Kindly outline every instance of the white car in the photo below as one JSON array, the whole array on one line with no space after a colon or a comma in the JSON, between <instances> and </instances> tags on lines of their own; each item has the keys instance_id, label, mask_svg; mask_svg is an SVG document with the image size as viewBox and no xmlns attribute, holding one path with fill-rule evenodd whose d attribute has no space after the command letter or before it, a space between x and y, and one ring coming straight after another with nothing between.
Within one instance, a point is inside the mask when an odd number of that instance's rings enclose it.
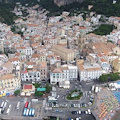
<instances>
[{"instance_id":1,"label":"white car","mask_svg":"<svg viewBox=\"0 0 120 120\"><path fill-rule=\"evenodd\" d=\"M59 94L57 97L58 100L59 96Z\"/></svg>"},{"instance_id":2,"label":"white car","mask_svg":"<svg viewBox=\"0 0 120 120\"><path fill-rule=\"evenodd\" d=\"M77 108L78 106L78 104L74 104L76 105Z\"/></svg>"},{"instance_id":3,"label":"white car","mask_svg":"<svg viewBox=\"0 0 120 120\"><path fill-rule=\"evenodd\" d=\"M82 118L80 117L79 117L79 120Z\"/></svg>"},{"instance_id":4,"label":"white car","mask_svg":"<svg viewBox=\"0 0 120 120\"><path fill-rule=\"evenodd\" d=\"M91 94L91 91L89 91L89 94Z\"/></svg>"},{"instance_id":5,"label":"white car","mask_svg":"<svg viewBox=\"0 0 120 120\"><path fill-rule=\"evenodd\" d=\"M88 114L88 111L85 111L86 114Z\"/></svg>"},{"instance_id":6,"label":"white car","mask_svg":"<svg viewBox=\"0 0 120 120\"><path fill-rule=\"evenodd\" d=\"M87 107L87 104L85 104L85 107Z\"/></svg>"},{"instance_id":7,"label":"white car","mask_svg":"<svg viewBox=\"0 0 120 120\"><path fill-rule=\"evenodd\" d=\"M80 108L80 104L78 104L79 109Z\"/></svg>"},{"instance_id":8,"label":"white car","mask_svg":"<svg viewBox=\"0 0 120 120\"><path fill-rule=\"evenodd\" d=\"M79 111L78 111L80 115L81 113L80 109Z\"/></svg>"},{"instance_id":9,"label":"white car","mask_svg":"<svg viewBox=\"0 0 120 120\"><path fill-rule=\"evenodd\" d=\"M75 107L76 107L75 103L74 106Z\"/></svg>"},{"instance_id":10,"label":"white car","mask_svg":"<svg viewBox=\"0 0 120 120\"><path fill-rule=\"evenodd\" d=\"M88 114L91 114L91 110L89 108L88 110Z\"/></svg>"}]
</instances>

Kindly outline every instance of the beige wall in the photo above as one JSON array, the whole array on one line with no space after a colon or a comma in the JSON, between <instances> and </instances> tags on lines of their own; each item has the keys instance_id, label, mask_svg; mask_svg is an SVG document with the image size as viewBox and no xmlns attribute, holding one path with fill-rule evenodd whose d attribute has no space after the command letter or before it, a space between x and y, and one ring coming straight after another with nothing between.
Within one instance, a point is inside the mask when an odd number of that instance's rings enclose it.
<instances>
[{"instance_id":1,"label":"beige wall","mask_svg":"<svg viewBox=\"0 0 120 120\"><path fill-rule=\"evenodd\" d=\"M74 52L73 50L69 49L67 49L58 45L57 44L57 48L56 46L54 47L53 48L53 52L58 55L64 60L68 62L72 61L72 59L73 61L75 57Z\"/></svg>"},{"instance_id":2,"label":"beige wall","mask_svg":"<svg viewBox=\"0 0 120 120\"><path fill-rule=\"evenodd\" d=\"M6 89L8 92L8 90L12 90L16 89L20 87L21 83L20 79L13 77L14 78L6 79L0 79L0 89Z\"/></svg>"},{"instance_id":3,"label":"beige wall","mask_svg":"<svg viewBox=\"0 0 120 120\"><path fill-rule=\"evenodd\" d=\"M120 55L120 49L117 45L117 47L113 48L113 53L117 54L115 55Z\"/></svg>"}]
</instances>

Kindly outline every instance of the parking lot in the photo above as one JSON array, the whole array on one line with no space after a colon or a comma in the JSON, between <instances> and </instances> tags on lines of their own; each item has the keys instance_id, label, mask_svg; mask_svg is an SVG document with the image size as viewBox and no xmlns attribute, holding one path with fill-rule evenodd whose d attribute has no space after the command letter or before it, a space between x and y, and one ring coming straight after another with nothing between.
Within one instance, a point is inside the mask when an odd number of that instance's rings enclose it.
<instances>
[{"instance_id":1,"label":"parking lot","mask_svg":"<svg viewBox=\"0 0 120 120\"><path fill-rule=\"evenodd\" d=\"M3 98L3 100L0 100L0 105L1 107L3 101L5 105L5 103L7 103L5 107L4 106L4 111L2 107L0 109L2 109L0 117L1 116L4 118L5 115L5 118L9 118L9 116L13 117L17 119L20 117L20 118L27 119L25 118L30 119L42 118L44 114L43 101L33 102L32 102L30 98L26 99L28 98L21 99L19 98L18 100L14 100L14 97L12 101L12 99L9 99ZM28 106L30 107L26 108L30 110L30 108L35 109L35 113L33 118L33 116L23 116L23 112L25 107L26 100L27 101L29 102ZM17 109L17 105L19 101L20 102L19 109ZM8 113L8 109L10 109L9 111Z\"/></svg>"}]
</instances>

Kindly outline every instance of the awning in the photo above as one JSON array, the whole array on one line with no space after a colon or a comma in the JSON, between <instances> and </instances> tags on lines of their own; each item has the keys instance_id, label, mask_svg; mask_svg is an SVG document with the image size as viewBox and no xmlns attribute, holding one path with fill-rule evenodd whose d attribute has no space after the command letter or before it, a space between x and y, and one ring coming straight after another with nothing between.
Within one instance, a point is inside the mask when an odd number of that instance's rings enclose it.
<instances>
[{"instance_id":1,"label":"awning","mask_svg":"<svg viewBox=\"0 0 120 120\"><path fill-rule=\"evenodd\" d=\"M11 93L6 93L6 96L9 96L10 94Z\"/></svg>"},{"instance_id":2,"label":"awning","mask_svg":"<svg viewBox=\"0 0 120 120\"><path fill-rule=\"evenodd\" d=\"M37 88L37 91L46 91L46 88Z\"/></svg>"},{"instance_id":3,"label":"awning","mask_svg":"<svg viewBox=\"0 0 120 120\"><path fill-rule=\"evenodd\" d=\"M31 93L26 93L26 96L31 96Z\"/></svg>"},{"instance_id":4,"label":"awning","mask_svg":"<svg viewBox=\"0 0 120 120\"><path fill-rule=\"evenodd\" d=\"M6 96L6 93L3 93L2 96Z\"/></svg>"},{"instance_id":5,"label":"awning","mask_svg":"<svg viewBox=\"0 0 120 120\"><path fill-rule=\"evenodd\" d=\"M22 91L21 96L25 96L25 93L23 92Z\"/></svg>"}]
</instances>

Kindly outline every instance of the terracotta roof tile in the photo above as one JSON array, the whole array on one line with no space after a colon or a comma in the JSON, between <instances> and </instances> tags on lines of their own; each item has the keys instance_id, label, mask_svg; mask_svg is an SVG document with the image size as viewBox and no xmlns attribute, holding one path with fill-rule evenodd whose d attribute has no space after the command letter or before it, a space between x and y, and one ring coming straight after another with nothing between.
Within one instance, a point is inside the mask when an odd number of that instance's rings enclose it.
<instances>
[{"instance_id":1,"label":"terracotta roof tile","mask_svg":"<svg viewBox=\"0 0 120 120\"><path fill-rule=\"evenodd\" d=\"M32 85L24 85L24 89L32 89Z\"/></svg>"},{"instance_id":2,"label":"terracotta roof tile","mask_svg":"<svg viewBox=\"0 0 120 120\"><path fill-rule=\"evenodd\" d=\"M9 74L5 75L4 74L1 78L0 76L0 80L13 79L14 78L13 74Z\"/></svg>"},{"instance_id":3,"label":"terracotta roof tile","mask_svg":"<svg viewBox=\"0 0 120 120\"><path fill-rule=\"evenodd\" d=\"M11 58L10 60L11 62L18 61L19 61L19 58Z\"/></svg>"},{"instance_id":4,"label":"terracotta roof tile","mask_svg":"<svg viewBox=\"0 0 120 120\"><path fill-rule=\"evenodd\" d=\"M54 69L52 72L55 73L62 73L62 70L59 68Z\"/></svg>"}]
</instances>

